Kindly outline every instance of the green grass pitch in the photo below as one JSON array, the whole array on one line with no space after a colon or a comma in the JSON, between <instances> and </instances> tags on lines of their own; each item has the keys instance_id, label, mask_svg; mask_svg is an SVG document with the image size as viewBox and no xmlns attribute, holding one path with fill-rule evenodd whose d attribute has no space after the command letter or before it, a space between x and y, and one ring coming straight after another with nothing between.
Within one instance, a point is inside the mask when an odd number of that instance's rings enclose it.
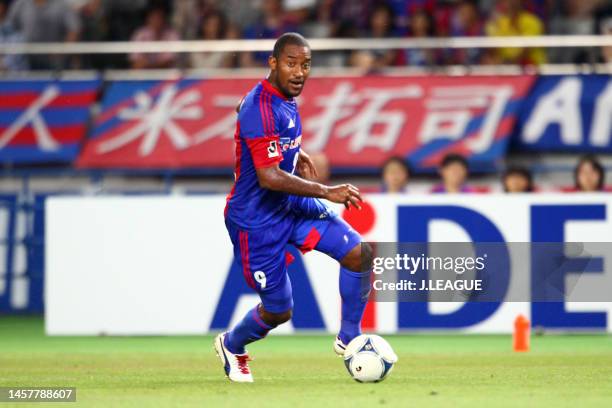
<instances>
[{"instance_id":1,"label":"green grass pitch","mask_svg":"<svg viewBox=\"0 0 612 408\"><path fill-rule=\"evenodd\" d=\"M340 359L332 353L332 335L272 336L248 347L255 360L251 364L255 379L255 384L232 384L224 377L220 363L212 348L212 337L44 337L42 318L0 317L0 386L77 386L77 403L53 403L52 406L119 407L292 407L476 407L612 407L612 337L591 335L549 335L532 338L532 351L520 354L511 352L511 336L459 335L407 335L386 336L399 356L399 361L388 380L377 384L359 384L350 379ZM18 403L17 407L47 405ZM0 402L0 408L12 405Z\"/></svg>"}]
</instances>

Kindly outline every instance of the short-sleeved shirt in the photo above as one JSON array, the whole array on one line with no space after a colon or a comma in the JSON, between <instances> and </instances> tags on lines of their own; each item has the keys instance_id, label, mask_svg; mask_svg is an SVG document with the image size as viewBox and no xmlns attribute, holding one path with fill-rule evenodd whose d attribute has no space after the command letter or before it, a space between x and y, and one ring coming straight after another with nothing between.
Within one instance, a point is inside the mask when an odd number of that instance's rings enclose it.
<instances>
[{"instance_id":1,"label":"short-sleeved shirt","mask_svg":"<svg viewBox=\"0 0 612 408\"><path fill-rule=\"evenodd\" d=\"M131 41L137 42L144 41L175 41L180 40L178 32L170 27L165 28L159 37L157 37L155 32L147 26L145 26L138 29L133 35ZM166 52L160 53L134 53L130 55L130 61L133 62L140 58L145 58L150 65L159 65L175 61L177 57L176 53Z\"/></svg>"},{"instance_id":2,"label":"short-sleeved shirt","mask_svg":"<svg viewBox=\"0 0 612 408\"><path fill-rule=\"evenodd\" d=\"M61 42L65 40L68 33L80 30L80 22L76 13L65 0L48 0L38 5L34 0L15 0L9 10L6 21L12 29L21 32L26 42Z\"/></svg>"},{"instance_id":3,"label":"short-sleeved shirt","mask_svg":"<svg viewBox=\"0 0 612 408\"><path fill-rule=\"evenodd\" d=\"M535 15L526 11L522 11L515 18L502 14L495 18L486 25L486 34L490 36L538 36L544 34L544 26L541 20ZM495 50L504 62L520 63L541 64L546 62L546 54L542 48L529 48L523 56L524 48L500 48ZM519 59L523 57L527 58L523 62Z\"/></svg>"},{"instance_id":4,"label":"short-sleeved shirt","mask_svg":"<svg viewBox=\"0 0 612 408\"><path fill-rule=\"evenodd\" d=\"M302 128L295 100L284 96L266 80L256 85L244 98L239 109L235 138L236 159L235 168L235 182L231 192L228 196L225 214L232 222L244 229L254 229L266 227L282 220L291 209L294 197L286 193L273 191L260 187L256 172L257 168L269 167L278 164L282 170L294 174L301 144Z\"/></svg>"}]
</instances>

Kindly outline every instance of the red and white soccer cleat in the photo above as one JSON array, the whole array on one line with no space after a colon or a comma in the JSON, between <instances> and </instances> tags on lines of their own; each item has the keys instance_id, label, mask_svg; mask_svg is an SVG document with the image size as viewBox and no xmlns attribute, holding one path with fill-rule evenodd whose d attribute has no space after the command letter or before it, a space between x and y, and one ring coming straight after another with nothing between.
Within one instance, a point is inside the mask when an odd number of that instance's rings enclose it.
<instances>
[{"instance_id":1,"label":"red and white soccer cleat","mask_svg":"<svg viewBox=\"0 0 612 408\"><path fill-rule=\"evenodd\" d=\"M333 347L335 352L339 357L343 357L345 352L346 346L340 339L337 335L334 341Z\"/></svg>"},{"instance_id":2,"label":"red and white soccer cleat","mask_svg":"<svg viewBox=\"0 0 612 408\"><path fill-rule=\"evenodd\" d=\"M253 378L247 362L251 360L247 353L243 354L233 354L224 346L224 340L227 333L221 333L215 338L214 345L216 353L222 362L226 376L233 382L254 382Z\"/></svg>"}]
</instances>

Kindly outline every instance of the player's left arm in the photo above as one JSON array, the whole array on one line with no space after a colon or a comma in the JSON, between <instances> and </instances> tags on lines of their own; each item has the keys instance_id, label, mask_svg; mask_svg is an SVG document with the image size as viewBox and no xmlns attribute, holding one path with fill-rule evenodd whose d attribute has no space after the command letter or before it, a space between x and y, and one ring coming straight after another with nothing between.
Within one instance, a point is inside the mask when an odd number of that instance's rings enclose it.
<instances>
[{"instance_id":1,"label":"player's left arm","mask_svg":"<svg viewBox=\"0 0 612 408\"><path fill-rule=\"evenodd\" d=\"M302 149L300 149L297 163L296 164L297 169L301 177L307 180L314 180L318 177L318 173L314 164L312 160L308 154Z\"/></svg>"}]
</instances>

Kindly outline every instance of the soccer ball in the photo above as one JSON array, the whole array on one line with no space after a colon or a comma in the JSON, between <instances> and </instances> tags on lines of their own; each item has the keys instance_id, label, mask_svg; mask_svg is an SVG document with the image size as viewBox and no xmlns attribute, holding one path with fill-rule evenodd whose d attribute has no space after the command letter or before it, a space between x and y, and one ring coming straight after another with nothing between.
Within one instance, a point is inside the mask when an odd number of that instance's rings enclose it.
<instances>
[{"instance_id":1,"label":"soccer ball","mask_svg":"<svg viewBox=\"0 0 612 408\"><path fill-rule=\"evenodd\" d=\"M388 342L378 335L368 335L364 334L357 337L350 342L347 346L344 355L344 362L347 369L352 378L359 382L378 382L383 380L388 376L392 369L398 358Z\"/></svg>"}]
</instances>

